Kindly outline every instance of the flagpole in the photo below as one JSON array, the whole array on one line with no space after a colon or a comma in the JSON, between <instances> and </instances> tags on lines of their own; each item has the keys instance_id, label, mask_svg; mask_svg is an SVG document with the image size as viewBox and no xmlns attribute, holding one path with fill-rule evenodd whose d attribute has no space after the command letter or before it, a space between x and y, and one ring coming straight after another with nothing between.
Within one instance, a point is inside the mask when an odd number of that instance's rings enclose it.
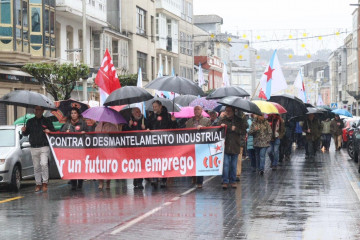
<instances>
[{"instance_id":1,"label":"flagpole","mask_svg":"<svg viewBox=\"0 0 360 240\"><path fill-rule=\"evenodd\" d=\"M256 88L255 89L255 90L252 95L250 99L251 100L252 100L260 84L260 80L259 83L258 83Z\"/></svg>"}]
</instances>

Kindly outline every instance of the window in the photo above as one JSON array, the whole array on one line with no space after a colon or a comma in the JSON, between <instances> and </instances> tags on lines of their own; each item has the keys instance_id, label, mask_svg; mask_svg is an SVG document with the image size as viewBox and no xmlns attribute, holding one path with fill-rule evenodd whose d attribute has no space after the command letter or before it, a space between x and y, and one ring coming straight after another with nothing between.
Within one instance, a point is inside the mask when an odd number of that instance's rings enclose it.
<instances>
[{"instance_id":1,"label":"window","mask_svg":"<svg viewBox=\"0 0 360 240\"><path fill-rule=\"evenodd\" d=\"M146 69L147 61L147 54L141 52L137 52L137 57L138 69L141 68L143 77L143 80L147 80L147 67Z\"/></svg>"},{"instance_id":2,"label":"window","mask_svg":"<svg viewBox=\"0 0 360 240\"><path fill-rule=\"evenodd\" d=\"M154 25L154 16L151 16L151 41L154 42L155 41L154 34L155 36Z\"/></svg>"},{"instance_id":3,"label":"window","mask_svg":"<svg viewBox=\"0 0 360 240\"><path fill-rule=\"evenodd\" d=\"M172 28L171 30L172 24L171 19L167 19L167 36L170 37L171 37L171 36L172 30L171 32Z\"/></svg>"},{"instance_id":4,"label":"window","mask_svg":"<svg viewBox=\"0 0 360 240\"><path fill-rule=\"evenodd\" d=\"M56 12L52 11L50 13L50 33L53 34L55 33L55 13Z\"/></svg>"},{"instance_id":5,"label":"window","mask_svg":"<svg viewBox=\"0 0 360 240\"><path fill-rule=\"evenodd\" d=\"M112 55L114 56L112 56L114 67L117 68L119 67L119 61L118 46L118 42L117 40L113 40L112 43Z\"/></svg>"},{"instance_id":6,"label":"window","mask_svg":"<svg viewBox=\"0 0 360 240\"><path fill-rule=\"evenodd\" d=\"M182 0L182 5L181 14L181 18L185 20L186 18L186 1L184 0Z\"/></svg>"},{"instance_id":7,"label":"window","mask_svg":"<svg viewBox=\"0 0 360 240\"><path fill-rule=\"evenodd\" d=\"M120 43L120 60L121 62L119 66L120 67L124 70L127 70L128 68L128 42L123 40Z\"/></svg>"},{"instance_id":8,"label":"window","mask_svg":"<svg viewBox=\"0 0 360 240\"><path fill-rule=\"evenodd\" d=\"M31 27L32 25L31 31L34 32L40 32L41 26L41 15L40 8L32 8L31 11Z\"/></svg>"},{"instance_id":9,"label":"window","mask_svg":"<svg viewBox=\"0 0 360 240\"><path fill-rule=\"evenodd\" d=\"M146 35L146 11L138 7L137 8L137 34L144 35Z\"/></svg>"},{"instance_id":10,"label":"window","mask_svg":"<svg viewBox=\"0 0 360 240\"><path fill-rule=\"evenodd\" d=\"M191 23L192 23L192 13L193 15L192 8L192 3L189 3L188 1L187 6L187 18L186 20Z\"/></svg>"},{"instance_id":11,"label":"window","mask_svg":"<svg viewBox=\"0 0 360 240\"><path fill-rule=\"evenodd\" d=\"M100 34L98 33L93 33L93 40L94 48L93 46L94 56L94 68L96 65L96 67L100 66L101 61L100 50Z\"/></svg>"},{"instance_id":12,"label":"window","mask_svg":"<svg viewBox=\"0 0 360 240\"><path fill-rule=\"evenodd\" d=\"M11 5L9 0L0 0L0 23L5 24L11 24Z\"/></svg>"},{"instance_id":13,"label":"window","mask_svg":"<svg viewBox=\"0 0 360 240\"><path fill-rule=\"evenodd\" d=\"M49 10L47 9L45 9L44 19L44 23L45 33L49 33L50 29L49 30L50 21Z\"/></svg>"}]
</instances>

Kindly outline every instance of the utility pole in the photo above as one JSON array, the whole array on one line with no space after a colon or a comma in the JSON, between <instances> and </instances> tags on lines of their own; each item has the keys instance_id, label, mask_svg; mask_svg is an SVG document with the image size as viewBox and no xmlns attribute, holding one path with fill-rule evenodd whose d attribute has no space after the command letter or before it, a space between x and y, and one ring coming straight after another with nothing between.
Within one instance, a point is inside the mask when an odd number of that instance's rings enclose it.
<instances>
[{"instance_id":1,"label":"utility pole","mask_svg":"<svg viewBox=\"0 0 360 240\"><path fill-rule=\"evenodd\" d=\"M82 13L83 11L82 20L82 44L83 64L87 64L86 47L86 1L88 0L82 0ZM88 100L87 91L87 78L83 79L83 97L84 101L86 101Z\"/></svg>"}]
</instances>

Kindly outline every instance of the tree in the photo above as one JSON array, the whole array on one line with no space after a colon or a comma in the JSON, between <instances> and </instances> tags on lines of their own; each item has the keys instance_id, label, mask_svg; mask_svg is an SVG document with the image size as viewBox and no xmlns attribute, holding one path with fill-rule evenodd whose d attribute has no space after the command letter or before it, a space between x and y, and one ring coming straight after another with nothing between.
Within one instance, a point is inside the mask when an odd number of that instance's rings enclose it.
<instances>
[{"instance_id":1,"label":"tree","mask_svg":"<svg viewBox=\"0 0 360 240\"><path fill-rule=\"evenodd\" d=\"M128 75L118 75L119 80L121 84L121 86L137 86L137 82L138 74L132 74Z\"/></svg>"},{"instance_id":2,"label":"tree","mask_svg":"<svg viewBox=\"0 0 360 240\"><path fill-rule=\"evenodd\" d=\"M74 89L77 81L81 78L83 79L87 79L89 72L89 67L84 64L79 64L75 66L66 63L62 64L44 63L32 63L30 64L26 64L22 69L30 74L36 78L39 82L45 86L45 90L53 97L55 101L70 99L71 93Z\"/></svg>"}]
</instances>

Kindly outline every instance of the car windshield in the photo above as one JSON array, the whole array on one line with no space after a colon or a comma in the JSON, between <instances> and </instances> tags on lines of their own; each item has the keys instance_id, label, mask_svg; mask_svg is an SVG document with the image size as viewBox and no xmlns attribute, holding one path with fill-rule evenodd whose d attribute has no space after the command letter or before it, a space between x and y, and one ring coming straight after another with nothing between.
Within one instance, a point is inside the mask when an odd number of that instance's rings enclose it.
<instances>
[{"instance_id":1,"label":"car windshield","mask_svg":"<svg viewBox=\"0 0 360 240\"><path fill-rule=\"evenodd\" d=\"M0 147L10 147L15 146L15 131L12 129L0 129Z\"/></svg>"}]
</instances>

